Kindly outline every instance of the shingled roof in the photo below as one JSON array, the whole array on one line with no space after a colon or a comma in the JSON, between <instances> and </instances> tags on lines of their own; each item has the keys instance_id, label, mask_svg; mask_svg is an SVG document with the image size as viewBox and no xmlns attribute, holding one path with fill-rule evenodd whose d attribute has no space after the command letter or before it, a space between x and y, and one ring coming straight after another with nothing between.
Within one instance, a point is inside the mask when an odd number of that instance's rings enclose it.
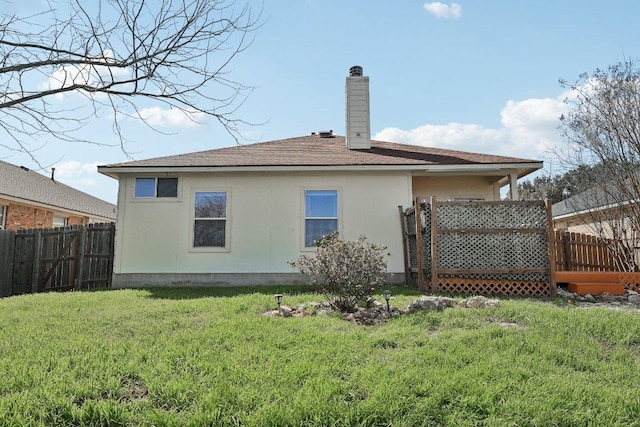
<instances>
[{"instance_id":1,"label":"shingled roof","mask_svg":"<svg viewBox=\"0 0 640 427\"><path fill-rule=\"evenodd\" d=\"M378 141L371 141L371 150L348 150L343 136L321 137L315 133L306 136L185 154L101 166L98 171L109 174L109 169L132 168L196 168L200 167L215 168L272 167L276 168L326 166L415 166L419 167L441 165L495 165L504 164L515 165L536 164L533 170L537 169L542 165L541 161L442 149Z\"/></svg>"},{"instance_id":2,"label":"shingled roof","mask_svg":"<svg viewBox=\"0 0 640 427\"><path fill-rule=\"evenodd\" d=\"M0 161L0 198L7 197L13 200L37 203L69 211L73 211L84 215L116 220L116 206L66 185L41 174L23 167Z\"/></svg>"}]
</instances>

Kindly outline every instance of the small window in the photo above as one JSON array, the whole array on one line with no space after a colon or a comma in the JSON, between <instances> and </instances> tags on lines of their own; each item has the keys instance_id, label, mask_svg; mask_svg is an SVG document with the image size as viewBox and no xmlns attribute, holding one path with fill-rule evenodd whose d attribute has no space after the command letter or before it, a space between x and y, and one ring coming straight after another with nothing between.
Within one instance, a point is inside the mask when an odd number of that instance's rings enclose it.
<instances>
[{"instance_id":1,"label":"small window","mask_svg":"<svg viewBox=\"0 0 640 427\"><path fill-rule=\"evenodd\" d=\"M134 197L139 198L176 198L178 194L178 178L158 178L152 177L150 178L136 178L135 185Z\"/></svg>"},{"instance_id":2,"label":"small window","mask_svg":"<svg viewBox=\"0 0 640 427\"><path fill-rule=\"evenodd\" d=\"M305 247L310 247L314 246L314 242L338 230L338 196L336 190L307 190L305 193Z\"/></svg>"},{"instance_id":3,"label":"small window","mask_svg":"<svg viewBox=\"0 0 640 427\"><path fill-rule=\"evenodd\" d=\"M194 221L194 229L193 248L199 248L205 247L222 248L226 247L227 205L227 192L215 191L217 192L195 192Z\"/></svg>"},{"instance_id":4,"label":"small window","mask_svg":"<svg viewBox=\"0 0 640 427\"><path fill-rule=\"evenodd\" d=\"M6 211L6 206L2 205L0 205L0 230L5 229Z\"/></svg>"},{"instance_id":5,"label":"small window","mask_svg":"<svg viewBox=\"0 0 640 427\"><path fill-rule=\"evenodd\" d=\"M52 220L52 227L54 228L58 228L67 226L68 222L66 217L60 216L54 216Z\"/></svg>"}]
</instances>

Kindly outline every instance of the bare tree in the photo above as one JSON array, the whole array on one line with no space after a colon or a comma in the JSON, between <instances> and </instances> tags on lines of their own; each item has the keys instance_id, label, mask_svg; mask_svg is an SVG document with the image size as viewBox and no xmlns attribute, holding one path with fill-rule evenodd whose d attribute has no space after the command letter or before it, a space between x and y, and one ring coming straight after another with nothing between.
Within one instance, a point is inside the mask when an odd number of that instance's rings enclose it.
<instances>
[{"instance_id":1,"label":"bare tree","mask_svg":"<svg viewBox=\"0 0 640 427\"><path fill-rule=\"evenodd\" d=\"M250 89L229 77L228 70L230 62L251 44L253 31L259 26L259 14L253 14L248 5L239 6L232 0L101 0L97 1L65 0L63 7L51 0L46 10L25 16L13 15L0 15L0 128L6 135L0 139L0 146L5 152L20 151L32 154L44 138L104 144L96 138L80 137L78 131L91 120L100 117L109 117L118 142L124 152L127 140L121 125L122 118L140 119L153 128L155 123L148 121L145 108L154 105L178 110L191 120L213 117L237 140L239 133L238 125L246 123L234 115ZM60 102L60 97L65 95L67 102Z\"/></svg>"},{"instance_id":2,"label":"bare tree","mask_svg":"<svg viewBox=\"0 0 640 427\"><path fill-rule=\"evenodd\" d=\"M582 164L599 166L587 169L594 174L588 181L599 183L582 193L580 197L574 197L566 202L574 204L573 210L582 213L580 217L599 237L616 239L612 249L625 270L638 271L637 249L640 240L640 71L632 60L610 66L605 70L597 70L590 74L582 74L575 83L560 82L571 94L566 101L571 107L570 113L560 119L569 152L564 158L575 166Z\"/></svg>"}]
</instances>

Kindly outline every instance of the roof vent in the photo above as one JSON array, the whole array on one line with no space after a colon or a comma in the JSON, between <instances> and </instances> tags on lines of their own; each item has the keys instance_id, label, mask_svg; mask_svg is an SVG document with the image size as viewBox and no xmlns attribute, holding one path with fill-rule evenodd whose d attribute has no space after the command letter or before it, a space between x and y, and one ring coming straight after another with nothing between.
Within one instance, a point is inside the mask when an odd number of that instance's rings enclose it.
<instances>
[{"instance_id":1,"label":"roof vent","mask_svg":"<svg viewBox=\"0 0 640 427\"><path fill-rule=\"evenodd\" d=\"M25 171L29 171L30 169L24 166L20 166L21 169Z\"/></svg>"},{"instance_id":2,"label":"roof vent","mask_svg":"<svg viewBox=\"0 0 640 427\"><path fill-rule=\"evenodd\" d=\"M321 138L332 138L334 137L333 132L333 130L328 130L330 131L319 131L318 134Z\"/></svg>"},{"instance_id":3,"label":"roof vent","mask_svg":"<svg viewBox=\"0 0 640 427\"><path fill-rule=\"evenodd\" d=\"M349 76L352 77L359 77L363 76L363 68L360 66L359 66L355 65L357 66L352 66L349 70Z\"/></svg>"}]
</instances>

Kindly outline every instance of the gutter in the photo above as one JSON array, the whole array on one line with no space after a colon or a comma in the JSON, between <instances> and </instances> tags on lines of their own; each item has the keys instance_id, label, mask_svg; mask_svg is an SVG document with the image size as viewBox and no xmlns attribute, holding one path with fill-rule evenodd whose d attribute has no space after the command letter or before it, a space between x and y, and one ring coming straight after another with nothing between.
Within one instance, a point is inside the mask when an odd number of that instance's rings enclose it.
<instances>
[{"instance_id":1,"label":"gutter","mask_svg":"<svg viewBox=\"0 0 640 427\"><path fill-rule=\"evenodd\" d=\"M304 172L327 171L413 171L442 174L485 172L499 172L505 170L530 170L522 176L542 168L542 162L529 163L492 164L460 165L427 165L423 164L415 165L323 165L305 166L301 165L293 166L165 166L120 166L112 167L108 165L98 166L98 172L116 179L120 173L169 173L184 172L193 173L204 172L208 173L249 172Z\"/></svg>"}]
</instances>

